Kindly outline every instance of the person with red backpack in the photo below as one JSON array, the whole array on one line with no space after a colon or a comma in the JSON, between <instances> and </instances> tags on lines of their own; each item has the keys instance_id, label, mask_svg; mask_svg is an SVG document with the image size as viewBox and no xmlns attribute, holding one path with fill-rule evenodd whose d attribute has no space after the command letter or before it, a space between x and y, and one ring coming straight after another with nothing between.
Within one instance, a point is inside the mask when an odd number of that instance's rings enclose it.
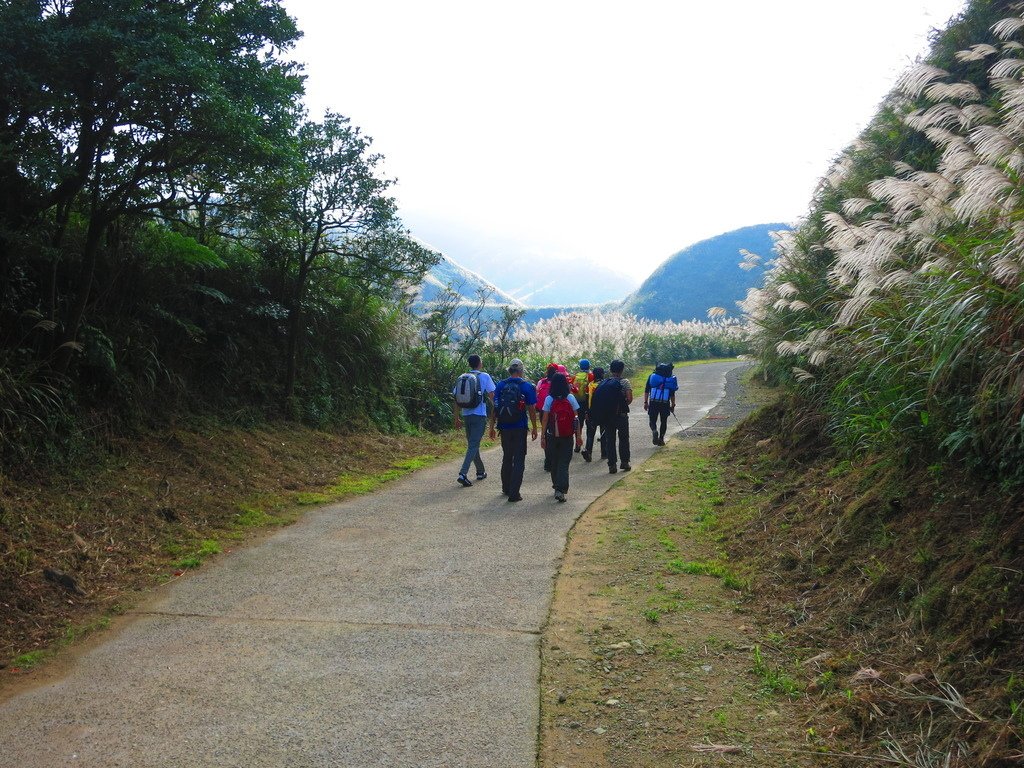
<instances>
[{"instance_id":1,"label":"person with red backpack","mask_svg":"<svg viewBox=\"0 0 1024 768\"><path fill-rule=\"evenodd\" d=\"M565 502L569 486L569 466L573 453L573 447L583 445L580 422L577 416L579 409L578 400L571 394L568 378L556 372L550 379L549 393L544 400L542 410L542 447L547 455L555 498L560 503Z\"/></svg>"}]
</instances>

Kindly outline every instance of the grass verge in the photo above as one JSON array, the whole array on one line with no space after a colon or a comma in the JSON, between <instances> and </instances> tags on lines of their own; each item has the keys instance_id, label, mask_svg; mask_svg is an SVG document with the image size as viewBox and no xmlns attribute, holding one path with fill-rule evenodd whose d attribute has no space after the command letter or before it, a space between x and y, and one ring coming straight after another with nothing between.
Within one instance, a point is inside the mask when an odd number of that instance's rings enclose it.
<instances>
[{"instance_id":1,"label":"grass verge","mask_svg":"<svg viewBox=\"0 0 1024 768\"><path fill-rule=\"evenodd\" d=\"M25 477L0 477L0 670L6 671L0 681L34 666L85 635L105 626L110 617L129 608L142 591L182 574L268 530L293 522L311 505L328 503L371 491L407 473L460 454L465 446L460 434L424 435L337 434L286 424L246 430L229 428L179 429L117 444L76 467L72 474Z\"/></svg>"}]
</instances>

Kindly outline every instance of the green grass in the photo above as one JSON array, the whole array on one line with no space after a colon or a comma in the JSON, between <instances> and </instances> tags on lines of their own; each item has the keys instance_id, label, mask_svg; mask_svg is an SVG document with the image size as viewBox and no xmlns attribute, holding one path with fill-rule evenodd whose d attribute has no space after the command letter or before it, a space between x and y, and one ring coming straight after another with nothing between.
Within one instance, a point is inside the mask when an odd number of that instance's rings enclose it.
<instances>
[{"instance_id":1,"label":"green grass","mask_svg":"<svg viewBox=\"0 0 1024 768\"><path fill-rule=\"evenodd\" d=\"M675 574L700 575L718 577L727 588L737 591L745 591L749 589L749 582L739 577L722 564L715 562L687 561L677 558L668 562L666 566L667 572Z\"/></svg>"},{"instance_id":2,"label":"green grass","mask_svg":"<svg viewBox=\"0 0 1024 768\"><path fill-rule=\"evenodd\" d=\"M762 654L759 646L755 646L753 653L754 662L752 671L762 679L762 690L767 693L792 697L799 695L801 689L794 680L782 672L780 668L774 667L767 663Z\"/></svg>"},{"instance_id":3,"label":"green grass","mask_svg":"<svg viewBox=\"0 0 1024 768\"><path fill-rule=\"evenodd\" d=\"M218 542L212 539L202 540L199 547L195 551L179 560L174 564L177 569L191 569L199 567L203 561L207 559L213 555L218 554L222 551Z\"/></svg>"},{"instance_id":4,"label":"green grass","mask_svg":"<svg viewBox=\"0 0 1024 768\"><path fill-rule=\"evenodd\" d=\"M334 484L323 491L317 492L302 492L295 495L295 502L301 506L324 505L348 497L368 494L388 483L414 471L431 465L448 457L439 458L431 455L422 455L407 458L394 462L390 468L371 475L355 474L345 474L337 478Z\"/></svg>"},{"instance_id":5,"label":"green grass","mask_svg":"<svg viewBox=\"0 0 1024 768\"><path fill-rule=\"evenodd\" d=\"M60 651L96 631L105 629L109 626L111 619L110 615L104 615L79 624L67 624L56 641L44 649L40 649L20 654L11 659L9 666L14 669L29 670L48 660ZM122 611L117 605L110 609L111 614Z\"/></svg>"}]
</instances>

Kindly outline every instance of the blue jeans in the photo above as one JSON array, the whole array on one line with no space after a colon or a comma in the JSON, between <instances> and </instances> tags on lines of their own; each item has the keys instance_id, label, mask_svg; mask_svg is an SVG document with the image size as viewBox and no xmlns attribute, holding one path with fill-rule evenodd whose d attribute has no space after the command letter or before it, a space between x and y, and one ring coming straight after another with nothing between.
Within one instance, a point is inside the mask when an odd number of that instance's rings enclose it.
<instances>
[{"instance_id":1,"label":"blue jeans","mask_svg":"<svg viewBox=\"0 0 1024 768\"><path fill-rule=\"evenodd\" d=\"M475 465L478 476L485 473L485 469L480 453L480 445L484 435L487 423L487 416L481 415L468 415L462 416L468 444L466 454L459 474L465 475L468 471L472 461Z\"/></svg>"}]
</instances>

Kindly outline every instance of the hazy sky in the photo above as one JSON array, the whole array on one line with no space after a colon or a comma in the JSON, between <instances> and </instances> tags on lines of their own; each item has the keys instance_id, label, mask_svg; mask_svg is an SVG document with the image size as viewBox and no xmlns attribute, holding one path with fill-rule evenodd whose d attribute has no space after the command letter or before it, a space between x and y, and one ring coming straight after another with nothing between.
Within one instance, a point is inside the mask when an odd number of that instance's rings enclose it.
<instances>
[{"instance_id":1,"label":"hazy sky","mask_svg":"<svg viewBox=\"0 0 1024 768\"><path fill-rule=\"evenodd\" d=\"M962 9L963 0L736 0L724 4L683 0L492 2L485 0L366 0L362 2L283 0L305 34L295 56L307 64L307 105L315 118L328 108L353 118L386 157L386 172L400 181L394 189L404 221L413 231L450 232L453 241L492 239L538 257L589 258L640 280L672 253L700 239L746 225L796 219L805 212L816 183L835 156L865 125L899 73L927 48L927 34ZM448 253L472 269L472 253Z\"/></svg>"}]
</instances>

